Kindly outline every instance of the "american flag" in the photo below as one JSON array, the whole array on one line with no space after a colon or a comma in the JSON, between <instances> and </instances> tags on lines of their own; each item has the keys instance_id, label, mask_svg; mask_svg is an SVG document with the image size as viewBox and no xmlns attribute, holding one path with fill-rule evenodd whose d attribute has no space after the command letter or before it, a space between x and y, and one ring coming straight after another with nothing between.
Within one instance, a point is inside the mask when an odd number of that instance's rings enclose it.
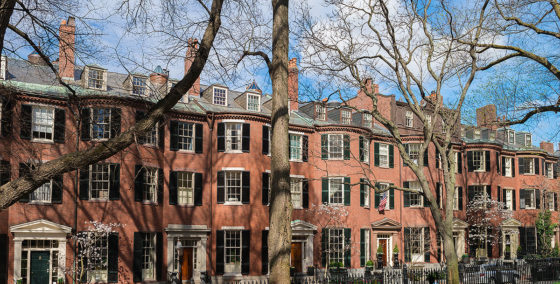
<instances>
[{"instance_id":1,"label":"american flag","mask_svg":"<svg viewBox=\"0 0 560 284\"><path fill-rule=\"evenodd\" d=\"M387 202L388 196L386 191L385 193L383 193L382 199L381 199L379 204L378 211L382 213L382 211L383 213Z\"/></svg>"}]
</instances>

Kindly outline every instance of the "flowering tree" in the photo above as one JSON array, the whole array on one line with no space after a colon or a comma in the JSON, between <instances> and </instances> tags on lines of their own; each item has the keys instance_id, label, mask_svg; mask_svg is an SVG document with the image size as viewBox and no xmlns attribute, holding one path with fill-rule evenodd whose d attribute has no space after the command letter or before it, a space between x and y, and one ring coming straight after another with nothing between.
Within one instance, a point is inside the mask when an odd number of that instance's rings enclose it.
<instances>
[{"instance_id":1,"label":"flowering tree","mask_svg":"<svg viewBox=\"0 0 560 284\"><path fill-rule=\"evenodd\" d=\"M88 271L107 271L108 262L107 255L107 243L110 234L115 232L115 229L124 226L123 224L115 223L106 224L98 221L86 221L85 223L88 227L87 231L79 232L72 236L78 250L75 260L74 266L68 270L77 279L74 279L76 283L88 282L85 276Z\"/></svg>"},{"instance_id":2,"label":"flowering tree","mask_svg":"<svg viewBox=\"0 0 560 284\"><path fill-rule=\"evenodd\" d=\"M469 225L469 239L467 240L469 247L476 246L476 257L486 256L486 246L493 246L499 243L501 235L501 225L503 221L512 217L512 211L507 209L503 202L491 199L486 196L477 196L467 204L467 222Z\"/></svg>"}]
</instances>

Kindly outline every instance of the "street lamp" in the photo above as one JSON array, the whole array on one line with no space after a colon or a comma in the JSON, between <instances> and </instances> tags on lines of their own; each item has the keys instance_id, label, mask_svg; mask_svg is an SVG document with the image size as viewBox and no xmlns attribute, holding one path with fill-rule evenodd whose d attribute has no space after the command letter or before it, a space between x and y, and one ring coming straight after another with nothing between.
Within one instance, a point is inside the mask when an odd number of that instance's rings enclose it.
<instances>
[{"instance_id":1,"label":"street lamp","mask_svg":"<svg viewBox=\"0 0 560 284\"><path fill-rule=\"evenodd\" d=\"M180 240L178 240L176 244L176 248L179 261L178 267L179 273L179 283L182 283L182 272L183 254L183 249L182 244Z\"/></svg>"}]
</instances>

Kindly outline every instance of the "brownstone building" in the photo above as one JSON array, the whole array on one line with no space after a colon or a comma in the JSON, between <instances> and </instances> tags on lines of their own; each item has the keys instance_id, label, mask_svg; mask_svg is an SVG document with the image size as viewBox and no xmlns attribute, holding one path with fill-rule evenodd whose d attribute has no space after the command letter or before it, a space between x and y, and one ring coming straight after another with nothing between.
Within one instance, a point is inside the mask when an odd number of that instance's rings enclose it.
<instances>
[{"instance_id":1,"label":"brownstone building","mask_svg":"<svg viewBox=\"0 0 560 284\"><path fill-rule=\"evenodd\" d=\"M124 224L100 242L103 262L85 272L84 279L90 282L163 282L174 272L182 271L183 276L198 281L205 275L219 281L226 279L261 279L267 276L268 194L270 187L270 130L271 96L262 93L255 82L242 91L236 91L219 84L204 86L197 83L150 133L122 152L100 163L55 178L0 214L0 282L51 283L59 278L70 279L75 252L71 235L88 230L88 221ZM428 265L442 260L436 229L426 204L418 194L388 191L384 212L378 210L382 197L371 192L362 179L367 178L385 186L391 184L412 188L419 186L415 176L403 162L388 132L367 114L332 102L314 102L298 105L297 61L291 60L290 66L290 149L293 213L292 264L297 271L305 271L309 266L324 267L329 263L340 262L353 269L361 269L381 246L384 265L393 265L393 248L399 248L398 261ZM110 139L142 118L149 107L175 83L160 66L150 75L115 73L96 65L75 66L73 50L74 21L70 19L61 24L61 36L69 38L69 45L62 45L57 65L63 78L75 88L80 107L69 103L67 90L57 82L47 66L32 53L27 60L2 58L0 82L4 86L1 103L0 184L27 173L37 164ZM506 252L529 254L537 252L535 221L538 210L552 210L554 217L558 217L557 193L553 189L558 180L558 155L550 143L533 146L530 133L491 128L492 119L496 119L495 108L484 107L477 126L462 126L455 139L458 161L454 230L458 255L469 254L474 257L504 258ZM504 203L514 214L502 223L500 244L469 244L469 225L464 218L469 200L481 195ZM379 94L384 113L401 127L411 156L417 156L422 133L420 122L396 96ZM439 201L444 198L442 175L435 149L431 146L423 163ZM363 93L347 102L358 110L371 108L371 102ZM323 215L325 209L340 213ZM185 70L191 66L187 55ZM558 233L552 242L558 243Z\"/></svg>"}]
</instances>

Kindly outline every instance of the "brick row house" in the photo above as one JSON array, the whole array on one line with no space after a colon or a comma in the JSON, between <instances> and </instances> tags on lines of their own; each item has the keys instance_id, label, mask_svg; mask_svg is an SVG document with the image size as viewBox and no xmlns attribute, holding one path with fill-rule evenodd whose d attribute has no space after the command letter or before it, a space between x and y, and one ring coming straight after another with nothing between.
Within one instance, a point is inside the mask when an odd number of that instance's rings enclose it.
<instances>
[{"instance_id":1,"label":"brick row house","mask_svg":"<svg viewBox=\"0 0 560 284\"><path fill-rule=\"evenodd\" d=\"M47 283L64 277L69 282L76 249L71 236L88 230L88 221L123 224L104 239L96 242L104 260L83 275L87 282L164 282L172 272L182 272L183 278L199 280L205 275L219 281L226 279L262 279L268 274L267 246L270 189L271 97L261 91L255 81L243 91L232 90L221 84L203 85L198 82L152 131L125 150L102 162L56 177L10 207L0 212L0 282ZM398 248L400 262L426 265L443 261L434 222L421 195L391 190L384 197L372 192L365 180L375 181L381 187L392 184L410 188L419 188L416 177L402 160L387 130L363 111L371 107L371 102L362 92L347 102L353 109L334 102L298 103L298 69L294 58L290 63L290 150L293 215L292 265L298 272L336 262L358 270L382 248L384 265L394 265L392 250ZM74 19L61 23L61 35L69 44L60 46L60 57L55 64L64 80L76 88L80 109L67 103L68 93L37 55L32 53L27 60L2 57L0 79L4 87L1 95L0 184L30 172L38 164L110 139L133 125L176 82L159 66L149 75L115 73L96 65L77 66L74 62ZM538 147L533 146L530 133L492 128L489 122L497 120L495 107L480 108L478 126L462 126L454 141L459 167L457 173L457 193L454 199L455 218L453 231L458 255L469 254L474 257L504 258L504 252L530 254L537 252L536 214L547 208L558 218L557 192L550 186L558 182L558 155L552 144L544 142ZM513 215L502 223L502 236L499 243L470 244L466 208L469 200L481 195L503 202ZM422 137L420 120L393 95L378 94L382 111L401 127L411 158L417 156ZM422 162L439 201L444 199L442 172L435 148L431 146ZM185 72L190 68L193 50L188 49L185 63ZM386 202L385 211L378 211L380 202ZM338 214L322 214L329 208ZM557 232L552 243L559 242Z\"/></svg>"}]
</instances>

